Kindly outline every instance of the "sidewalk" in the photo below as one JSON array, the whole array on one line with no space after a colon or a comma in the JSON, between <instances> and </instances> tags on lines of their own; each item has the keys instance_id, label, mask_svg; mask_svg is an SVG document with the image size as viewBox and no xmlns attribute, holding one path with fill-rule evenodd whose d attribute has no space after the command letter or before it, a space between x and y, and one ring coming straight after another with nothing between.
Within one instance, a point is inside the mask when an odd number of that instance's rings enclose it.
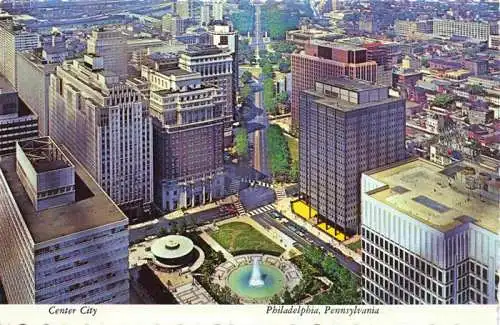
<instances>
[{"instance_id":1,"label":"sidewalk","mask_svg":"<svg viewBox=\"0 0 500 325\"><path fill-rule=\"evenodd\" d=\"M277 210L281 213L288 219L292 221L305 228L309 232L326 243L327 243L340 250L344 255L352 258L358 263L362 263L362 259L360 255L343 245L339 243L339 242L310 223L301 218L297 216L292 212L290 204L291 200L290 198L285 198L278 201L274 204Z\"/></svg>"},{"instance_id":2,"label":"sidewalk","mask_svg":"<svg viewBox=\"0 0 500 325\"><path fill-rule=\"evenodd\" d=\"M201 238L217 252L222 252L227 261L234 261L234 256L231 254L223 247L208 234L206 232L202 232L200 235Z\"/></svg>"}]
</instances>

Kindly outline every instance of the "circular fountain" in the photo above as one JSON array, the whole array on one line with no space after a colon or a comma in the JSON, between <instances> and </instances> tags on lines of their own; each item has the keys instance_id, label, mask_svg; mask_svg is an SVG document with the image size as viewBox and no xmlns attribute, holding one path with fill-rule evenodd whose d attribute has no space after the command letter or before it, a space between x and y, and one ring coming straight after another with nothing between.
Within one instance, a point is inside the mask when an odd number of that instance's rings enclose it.
<instances>
[{"instance_id":1,"label":"circular fountain","mask_svg":"<svg viewBox=\"0 0 500 325\"><path fill-rule=\"evenodd\" d=\"M246 303L264 303L270 300L274 295L279 294L286 289L291 289L300 282L301 275L299 270L293 263L283 260L278 257L267 255L242 255L236 257L236 261L228 261L219 266L216 270L214 278L215 282L228 287Z\"/></svg>"}]
</instances>

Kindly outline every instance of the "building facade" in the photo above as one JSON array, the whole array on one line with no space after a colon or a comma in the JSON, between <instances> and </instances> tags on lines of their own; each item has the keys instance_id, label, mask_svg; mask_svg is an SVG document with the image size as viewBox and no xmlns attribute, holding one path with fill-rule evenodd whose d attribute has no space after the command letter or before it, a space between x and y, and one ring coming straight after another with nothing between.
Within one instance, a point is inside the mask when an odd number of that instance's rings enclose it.
<instances>
[{"instance_id":1,"label":"building facade","mask_svg":"<svg viewBox=\"0 0 500 325\"><path fill-rule=\"evenodd\" d=\"M170 14L167 14L162 17L162 31L170 33L173 36L182 35L185 31L186 27L186 23L187 21L179 16Z\"/></svg>"},{"instance_id":2,"label":"building facade","mask_svg":"<svg viewBox=\"0 0 500 325\"><path fill-rule=\"evenodd\" d=\"M85 56L86 58L67 62L56 69L56 73L51 76L49 100L51 126L50 135L58 142L65 145L86 168L113 200L118 205L131 216L150 211L152 200L152 173L153 169L152 152L152 135L151 118L138 90L121 82L117 76L102 70L103 64L99 57Z\"/></svg>"},{"instance_id":3,"label":"building facade","mask_svg":"<svg viewBox=\"0 0 500 325\"><path fill-rule=\"evenodd\" d=\"M16 154L0 157L0 256L3 261L0 265L0 274L8 303L15 304L82 304L129 303L128 244L128 220L79 163L71 159L48 137L19 142L16 146Z\"/></svg>"},{"instance_id":4,"label":"building facade","mask_svg":"<svg viewBox=\"0 0 500 325\"><path fill-rule=\"evenodd\" d=\"M16 65L18 85L17 87L20 99L38 116L39 135L44 136L49 135L49 130L50 126L49 119L49 98L50 74L54 72L58 64L54 63L48 63L41 57L35 53L25 52L18 52L16 55Z\"/></svg>"},{"instance_id":5,"label":"building facade","mask_svg":"<svg viewBox=\"0 0 500 325\"><path fill-rule=\"evenodd\" d=\"M219 89L212 85L203 83L201 74L180 69L171 65L167 65L162 68L156 66L155 70L143 65L142 75L150 84L150 110L153 118L155 170L154 176L155 190L155 203L162 211L171 211L181 208L187 208L205 204L224 195L223 152L224 119L225 120L224 110L226 103L224 95Z\"/></svg>"},{"instance_id":6,"label":"building facade","mask_svg":"<svg viewBox=\"0 0 500 325\"><path fill-rule=\"evenodd\" d=\"M433 34L436 36L450 37L453 36L462 36L471 39L482 41L488 41L490 34L490 25L486 23L475 22L467 21L449 20L443 19L434 19L433 24Z\"/></svg>"},{"instance_id":7,"label":"building facade","mask_svg":"<svg viewBox=\"0 0 500 325\"><path fill-rule=\"evenodd\" d=\"M477 166L458 163L443 167L423 159L414 159L364 173L362 177L362 234L363 256L362 279L364 304L498 304L497 295L500 263L498 252L500 246L498 208L500 194L498 176Z\"/></svg>"},{"instance_id":8,"label":"building facade","mask_svg":"<svg viewBox=\"0 0 500 325\"><path fill-rule=\"evenodd\" d=\"M238 47L239 41L238 32L233 29L230 25L221 23L209 26L208 32L210 39L208 43L222 49L229 50L232 54L232 65L233 63L232 71L233 81L232 88L235 93L239 88L239 68L238 51ZM237 106L236 105L236 96L233 95L233 107Z\"/></svg>"},{"instance_id":9,"label":"building facade","mask_svg":"<svg viewBox=\"0 0 500 325\"><path fill-rule=\"evenodd\" d=\"M419 20L415 21L405 20L396 20L394 24L394 30L396 34L400 36L404 36L410 38L418 38L422 34L433 34L433 20Z\"/></svg>"},{"instance_id":10,"label":"building facade","mask_svg":"<svg viewBox=\"0 0 500 325\"><path fill-rule=\"evenodd\" d=\"M38 34L28 31L22 26L15 24L11 16L0 17L0 73L15 87L17 87L16 58L16 52L27 51L41 46Z\"/></svg>"},{"instance_id":11,"label":"building facade","mask_svg":"<svg viewBox=\"0 0 500 325\"><path fill-rule=\"evenodd\" d=\"M87 54L98 56L103 58L103 69L107 71L112 72L122 78L127 78L128 74L127 67L127 43L125 35L121 31L99 28L100 29L93 30L87 42Z\"/></svg>"},{"instance_id":12,"label":"building facade","mask_svg":"<svg viewBox=\"0 0 500 325\"><path fill-rule=\"evenodd\" d=\"M18 94L10 83L0 75L0 156L7 154L14 153L15 151L16 142L19 141L34 138L38 136L38 121L37 116L32 113L23 103L19 101Z\"/></svg>"},{"instance_id":13,"label":"building facade","mask_svg":"<svg viewBox=\"0 0 500 325\"><path fill-rule=\"evenodd\" d=\"M186 51L180 52L179 63L179 68L192 72L199 72L201 75L201 82L215 86L218 92L226 101L224 108L224 139L226 147L232 145L232 125L234 113L234 93L237 89L233 89L233 52L229 49L220 48L214 45L193 45L188 47Z\"/></svg>"},{"instance_id":14,"label":"building facade","mask_svg":"<svg viewBox=\"0 0 500 325\"><path fill-rule=\"evenodd\" d=\"M299 160L300 170L299 186L301 194L307 203L318 212L319 216L336 229L348 234L359 233L360 178L362 172L404 159L405 155L405 100L388 97L388 86L376 86L366 82L344 79L335 79L330 82L316 82L314 90L303 91L300 98Z\"/></svg>"},{"instance_id":15,"label":"building facade","mask_svg":"<svg viewBox=\"0 0 500 325\"><path fill-rule=\"evenodd\" d=\"M366 49L359 47L344 45L340 45L324 41L314 40L306 45L304 52L292 54L291 59L292 83L292 96L291 107L292 129L297 132L299 125L299 99L301 91L314 88L315 82L325 78L334 78L343 76L372 82L376 82L377 72L377 63L373 61L368 61L366 57Z\"/></svg>"}]
</instances>

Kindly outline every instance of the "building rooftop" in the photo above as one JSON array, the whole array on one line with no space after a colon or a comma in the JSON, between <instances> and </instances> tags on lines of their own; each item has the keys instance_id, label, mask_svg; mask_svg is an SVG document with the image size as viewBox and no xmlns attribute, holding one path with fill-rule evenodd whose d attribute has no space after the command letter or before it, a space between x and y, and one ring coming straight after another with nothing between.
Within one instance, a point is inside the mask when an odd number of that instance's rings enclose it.
<instances>
[{"instance_id":1,"label":"building rooftop","mask_svg":"<svg viewBox=\"0 0 500 325\"><path fill-rule=\"evenodd\" d=\"M365 81L348 79L349 78L337 78L337 79L321 81L316 82L316 89L303 91L306 93L317 97L316 103L346 112L357 110L373 106L374 103L381 104L402 101L401 99L388 96L388 86L375 85ZM347 90L347 92L342 92L339 90Z\"/></svg>"},{"instance_id":2,"label":"building rooftop","mask_svg":"<svg viewBox=\"0 0 500 325\"><path fill-rule=\"evenodd\" d=\"M0 157L0 169L4 176L25 222L27 227L31 234L35 243L41 243L64 236L113 223L125 221L127 218L120 209L116 206L95 181L86 171L82 165L72 158L68 151L61 147L61 151L71 160L75 167L76 202L67 205L36 212L27 194L16 173L16 160L15 155L9 155Z\"/></svg>"},{"instance_id":3,"label":"building rooftop","mask_svg":"<svg viewBox=\"0 0 500 325\"><path fill-rule=\"evenodd\" d=\"M10 93L15 93L17 92L11 83L5 78L0 74L0 96L1 94Z\"/></svg>"},{"instance_id":4,"label":"building rooftop","mask_svg":"<svg viewBox=\"0 0 500 325\"><path fill-rule=\"evenodd\" d=\"M499 200L500 177L491 175L489 171L476 165L471 165L461 162L443 167L426 160L418 158L395 164L365 173L386 185L372 191L368 192L371 197L442 232L448 231L465 222L470 221L483 228L495 233L499 233L498 206ZM489 196L484 193L480 194L481 190L471 188L472 184L479 182L481 178L490 183L490 187L495 188L497 192Z\"/></svg>"},{"instance_id":5,"label":"building rooftop","mask_svg":"<svg viewBox=\"0 0 500 325\"><path fill-rule=\"evenodd\" d=\"M154 256L164 259L173 259L182 257L188 254L193 251L194 247L193 241L187 237L178 235L170 235L158 239L154 241L151 247L151 251Z\"/></svg>"},{"instance_id":6,"label":"building rooftop","mask_svg":"<svg viewBox=\"0 0 500 325\"><path fill-rule=\"evenodd\" d=\"M186 50L179 52L190 56L199 56L210 55L219 54L224 52L224 50L214 45L203 45L197 44L199 45L189 45Z\"/></svg>"}]
</instances>

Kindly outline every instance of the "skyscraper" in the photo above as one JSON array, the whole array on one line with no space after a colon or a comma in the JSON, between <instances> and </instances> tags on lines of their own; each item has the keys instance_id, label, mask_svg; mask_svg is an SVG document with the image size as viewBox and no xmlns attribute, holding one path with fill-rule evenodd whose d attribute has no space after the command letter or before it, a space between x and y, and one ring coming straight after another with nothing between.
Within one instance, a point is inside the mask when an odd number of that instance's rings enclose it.
<instances>
[{"instance_id":1,"label":"skyscraper","mask_svg":"<svg viewBox=\"0 0 500 325\"><path fill-rule=\"evenodd\" d=\"M179 63L179 68L192 72L200 72L202 83L212 84L217 88L217 92L223 96L226 100L226 104L224 108L224 137L225 145L228 146L232 144L232 140L233 102L233 53L228 49L223 49L213 45L193 45L188 47L185 51L180 52Z\"/></svg>"},{"instance_id":2,"label":"skyscraper","mask_svg":"<svg viewBox=\"0 0 500 325\"><path fill-rule=\"evenodd\" d=\"M39 133L42 137L49 135L49 99L50 75L55 72L58 63L47 63L39 53L23 52L16 53L16 62L17 78L18 82L17 89L19 93L19 97L29 108L32 111L38 115L38 121Z\"/></svg>"},{"instance_id":3,"label":"skyscraper","mask_svg":"<svg viewBox=\"0 0 500 325\"><path fill-rule=\"evenodd\" d=\"M25 51L40 47L39 35L30 31L26 30L25 26L15 24L11 16L0 16L0 73L15 87L17 87L16 60L16 52Z\"/></svg>"},{"instance_id":4,"label":"skyscraper","mask_svg":"<svg viewBox=\"0 0 500 325\"><path fill-rule=\"evenodd\" d=\"M299 125L299 103L300 91L305 90L312 89L316 81L325 78L334 78L342 76L347 76L351 78L375 82L377 75L377 62L367 60L367 51L365 48L349 45L342 45L320 40L313 40L305 45L305 50L300 53L295 53L291 55L292 75L292 98L291 103L292 129L297 132Z\"/></svg>"},{"instance_id":5,"label":"skyscraper","mask_svg":"<svg viewBox=\"0 0 500 325\"><path fill-rule=\"evenodd\" d=\"M362 172L398 161L405 158L405 105L403 100L389 97L388 86L378 86L365 82L342 78L323 82L317 81L313 90L302 91L300 98L300 125L299 134L300 178L299 182L300 190L307 203L317 211L321 219L342 232L349 234L358 233L359 226L360 180Z\"/></svg>"},{"instance_id":6,"label":"skyscraper","mask_svg":"<svg viewBox=\"0 0 500 325\"><path fill-rule=\"evenodd\" d=\"M233 29L231 25L221 22L209 26L208 32L210 37L210 44L215 46L219 48L229 50L232 54L232 66L233 83L232 88L234 92L238 89L239 81L239 75L238 52L238 32ZM233 96L233 107L237 106L236 105L236 96Z\"/></svg>"},{"instance_id":7,"label":"skyscraper","mask_svg":"<svg viewBox=\"0 0 500 325\"><path fill-rule=\"evenodd\" d=\"M162 66L157 64L154 68L143 66L142 75L150 84L150 110L153 117L154 138L155 174L155 202L162 210L171 211L180 208L186 208L204 204L224 195L223 155L224 110L226 103L224 93L214 85L202 82L202 78L199 72L192 72L173 66L169 59L167 64Z\"/></svg>"},{"instance_id":8,"label":"skyscraper","mask_svg":"<svg viewBox=\"0 0 500 325\"><path fill-rule=\"evenodd\" d=\"M179 16L170 14L167 14L162 17L162 30L163 32L167 32L174 36L180 35L184 33L186 25L186 21Z\"/></svg>"},{"instance_id":9,"label":"skyscraper","mask_svg":"<svg viewBox=\"0 0 500 325\"><path fill-rule=\"evenodd\" d=\"M0 155L2 155L15 152L15 146L17 141L38 137L38 118L26 107L24 103L19 100L17 93L11 84L0 74Z\"/></svg>"},{"instance_id":10,"label":"skyscraper","mask_svg":"<svg viewBox=\"0 0 500 325\"><path fill-rule=\"evenodd\" d=\"M17 142L15 154L0 157L0 232L0 274L8 303L17 304L45 303L50 304L71 304L128 303L129 291L128 256L128 220L81 165L71 156L60 148L48 137Z\"/></svg>"},{"instance_id":11,"label":"skyscraper","mask_svg":"<svg viewBox=\"0 0 500 325\"><path fill-rule=\"evenodd\" d=\"M211 20L210 3L208 0L205 0L201 2L200 24L200 25L205 26L207 26L210 22Z\"/></svg>"},{"instance_id":12,"label":"skyscraper","mask_svg":"<svg viewBox=\"0 0 500 325\"><path fill-rule=\"evenodd\" d=\"M362 277L364 303L372 304L497 304L500 262L498 251L500 244L498 212L500 180L497 173L482 167L462 162L443 167L422 159L413 159L363 173L362 179L362 230L363 260Z\"/></svg>"},{"instance_id":13,"label":"skyscraper","mask_svg":"<svg viewBox=\"0 0 500 325\"><path fill-rule=\"evenodd\" d=\"M121 78L127 78L128 73L127 70L127 44L125 36L120 31L101 28L93 30L91 35L87 42L87 53L91 55L102 57L104 70L115 73L117 75Z\"/></svg>"},{"instance_id":14,"label":"skyscraper","mask_svg":"<svg viewBox=\"0 0 500 325\"><path fill-rule=\"evenodd\" d=\"M50 134L57 142L65 145L69 150L87 169L118 206L130 215L134 215L149 211L152 203L152 135L151 120L146 105L143 104L140 92L120 81L116 75L103 69L103 61L101 57L90 56L86 55L85 58L66 62L56 69L56 73L51 75L50 92L50 115L51 125Z\"/></svg>"},{"instance_id":15,"label":"skyscraper","mask_svg":"<svg viewBox=\"0 0 500 325\"><path fill-rule=\"evenodd\" d=\"M213 20L218 21L223 21L224 19L224 14L225 0L214 0L212 4L213 12Z\"/></svg>"},{"instance_id":16,"label":"skyscraper","mask_svg":"<svg viewBox=\"0 0 500 325\"><path fill-rule=\"evenodd\" d=\"M175 3L175 13L183 19L189 19L193 18L193 0L177 0Z\"/></svg>"}]
</instances>

